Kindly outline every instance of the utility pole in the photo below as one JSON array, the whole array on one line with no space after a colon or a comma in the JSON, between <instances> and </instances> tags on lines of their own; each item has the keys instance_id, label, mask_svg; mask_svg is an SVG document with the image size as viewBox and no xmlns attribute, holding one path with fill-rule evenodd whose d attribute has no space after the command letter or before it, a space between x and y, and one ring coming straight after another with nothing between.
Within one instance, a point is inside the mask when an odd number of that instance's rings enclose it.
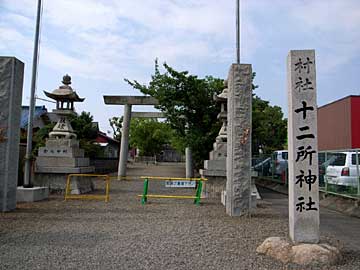
<instances>
[{"instance_id":1,"label":"utility pole","mask_svg":"<svg viewBox=\"0 0 360 270\"><path fill-rule=\"evenodd\" d=\"M236 50L237 60L237 64L240 64L240 0L236 0Z\"/></svg>"},{"instance_id":2,"label":"utility pole","mask_svg":"<svg viewBox=\"0 0 360 270\"><path fill-rule=\"evenodd\" d=\"M37 75L38 54L39 48L39 35L41 15L42 4L41 0L38 0L37 10L36 25L35 31L34 48L33 55L32 70L31 87L31 91L29 111L28 119L27 136L27 143L25 159L25 163L24 182L23 186L28 188L32 187L31 180L32 155L32 149L33 127L33 121L35 106L35 94Z\"/></svg>"}]
</instances>

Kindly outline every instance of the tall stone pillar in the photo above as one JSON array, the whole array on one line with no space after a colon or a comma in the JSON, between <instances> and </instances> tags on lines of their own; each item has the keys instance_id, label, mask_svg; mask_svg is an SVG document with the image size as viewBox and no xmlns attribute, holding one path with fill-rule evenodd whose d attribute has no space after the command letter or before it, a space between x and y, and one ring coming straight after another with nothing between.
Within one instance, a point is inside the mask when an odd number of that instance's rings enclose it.
<instances>
[{"instance_id":1,"label":"tall stone pillar","mask_svg":"<svg viewBox=\"0 0 360 270\"><path fill-rule=\"evenodd\" d=\"M316 90L315 50L291 50L287 58L288 91L289 117L288 121L289 179L289 230L291 239L296 243L317 243L319 240L319 208L318 155L317 132L317 113Z\"/></svg>"},{"instance_id":2,"label":"tall stone pillar","mask_svg":"<svg viewBox=\"0 0 360 270\"><path fill-rule=\"evenodd\" d=\"M249 211L251 204L251 191L250 187L251 179L251 129L252 91L252 69L250 64L233 64L230 69L228 79L228 103L227 150L227 171L226 194L226 213L231 216L239 216L243 215Z\"/></svg>"},{"instance_id":3,"label":"tall stone pillar","mask_svg":"<svg viewBox=\"0 0 360 270\"><path fill-rule=\"evenodd\" d=\"M192 152L190 147L186 147L185 150L186 166L186 178L192 178L193 176L193 165L192 156Z\"/></svg>"},{"instance_id":4,"label":"tall stone pillar","mask_svg":"<svg viewBox=\"0 0 360 270\"><path fill-rule=\"evenodd\" d=\"M131 109L132 105L126 104L124 106L124 113L122 130L121 139L120 157L119 162L118 176L126 176L126 170L128 155L129 134L130 123L131 117Z\"/></svg>"},{"instance_id":5,"label":"tall stone pillar","mask_svg":"<svg viewBox=\"0 0 360 270\"><path fill-rule=\"evenodd\" d=\"M22 100L23 77L24 63L13 57L0 57L0 211L4 212L14 210L16 207L16 196L18 176L19 151L20 135L21 104Z\"/></svg>"}]
</instances>

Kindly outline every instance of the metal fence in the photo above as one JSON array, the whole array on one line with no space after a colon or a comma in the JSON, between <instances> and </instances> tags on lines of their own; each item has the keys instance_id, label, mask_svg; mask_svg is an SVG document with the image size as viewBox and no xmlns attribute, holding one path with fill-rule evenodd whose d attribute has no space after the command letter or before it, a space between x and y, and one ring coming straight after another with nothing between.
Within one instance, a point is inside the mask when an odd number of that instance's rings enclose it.
<instances>
[{"instance_id":1,"label":"metal fence","mask_svg":"<svg viewBox=\"0 0 360 270\"><path fill-rule=\"evenodd\" d=\"M164 154L153 156L140 156L134 157L134 162L137 162L151 164L155 164L158 162L170 162L168 163L174 162L172 163L181 162L185 162L185 157L184 155L180 155L175 152L170 152L170 151Z\"/></svg>"},{"instance_id":2,"label":"metal fence","mask_svg":"<svg viewBox=\"0 0 360 270\"><path fill-rule=\"evenodd\" d=\"M138 156L134 158L134 162L144 163L149 164L156 164L156 160L157 161L155 156Z\"/></svg>"},{"instance_id":3,"label":"metal fence","mask_svg":"<svg viewBox=\"0 0 360 270\"><path fill-rule=\"evenodd\" d=\"M359 159L360 149L344 149L346 150L323 151L318 153L319 171L319 183L320 191L326 193L358 199L360 199L360 177ZM287 151L278 151L270 155L264 155L253 157L252 164L253 176L256 177L286 186L288 183L288 168Z\"/></svg>"}]
</instances>

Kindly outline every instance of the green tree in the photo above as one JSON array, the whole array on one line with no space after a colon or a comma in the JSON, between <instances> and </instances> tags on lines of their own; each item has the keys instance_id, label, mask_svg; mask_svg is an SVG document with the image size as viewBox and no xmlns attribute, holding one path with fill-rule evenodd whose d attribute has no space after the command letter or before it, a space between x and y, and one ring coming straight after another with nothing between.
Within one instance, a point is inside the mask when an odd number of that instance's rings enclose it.
<instances>
[{"instance_id":1,"label":"green tree","mask_svg":"<svg viewBox=\"0 0 360 270\"><path fill-rule=\"evenodd\" d=\"M45 141L48 136L48 135L52 130L55 125L55 123L49 123L35 132L34 131L33 142L33 150L32 152L35 156L39 148L45 146ZM25 138L26 140L26 135Z\"/></svg>"},{"instance_id":2,"label":"green tree","mask_svg":"<svg viewBox=\"0 0 360 270\"><path fill-rule=\"evenodd\" d=\"M113 131L113 138L119 141L121 141L121 131L123 119L123 117L111 117L113 118L109 119L109 123Z\"/></svg>"},{"instance_id":3,"label":"green tree","mask_svg":"<svg viewBox=\"0 0 360 270\"><path fill-rule=\"evenodd\" d=\"M152 119L145 119L137 118L131 120L130 129L129 135L130 145L139 149L142 156L152 156L161 152L164 144L169 144L172 135L172 131L170 127L167 123L162 122Z\"/></svg>"},{"instance_id":4,"label":"green tree","mask_svg":"<svg viewBox=\"0 0 360 270\"><path fill-rule=\"evenodd\" d=\"M76 115L69 117L70 122L72 127L73 127L74 131L77 135L77 138L80 139L95 140L97 136L98 129L96 125L94 125L93 120L93 116L88 112L83 111L80 115Z\"/></svg>"},{"instance_id":5,"label":"green tree","mask_svg":"<svg viewBox=\"0 0 360 270\"><path fill-rule=\"evenodd\" d=\"M193 153L193 158L198 168L203 166L202 161L208 158L208 154L212 149L212 145L217 135L221 125L217 119L217 115L220 110L219 106L213 99L214 94L219 94L223 88L223 80L209 76L201 79L184 71L180 72L176 71L165 63L163 65L165 72L161 74L157 60L155 62L155 71L148 86L140 84L137 80L132 81L125 79L131 86L145 94L155 97L159 102L158 108L165 113L168 122L175 131L171 139L172 144L177 149L183 151L186 146L191 146ZM273 151L284 147L286 140L286 132L287 120L283 118L283 114L280 107L276 106L271 106L268 102L253 94L252 131L252 150L255 156L261 148L264 153L269 153ZM251 89L255 90L258 86L253 84ZM253 73L253 80L257 74Z\"/></svg>"},{"instance_id":6,"label":"green tree","mask_svg":"<svg viewBox=\"0 0 360 270\"><path fill-rule=\"evenodd\" d=\"M286 143L287 135L287 120L283 118L283 114L281 108L278 106L271 106L268 101L262 100L259 96L254 95L252 105L252 149L253 155L259 154L259 149L262 149L263 153L267 153L268 154L275 150L283 149Z\"/></svg>"},{"instance_id":7,"label":"green tree","mask_svg":"<svg viewBox=\"0 0 360 270\"><path fill-rule=\"evenodd\" d=\"M190 75L187 71L178 72L165 63L163 65L165 72L161 74L157 60L155 62L155 72L148 86L143 85L136 81L132 81L125 79L129 84L143 93L156 98L159 102L158 108L165 114L170 127L174 130L177 143L175 145L184 147L188 146L192 148L193 158L197 167L202 167L202 161L207 158L210 150L220 127L220 122L216 119L219 112L219 106L213 99L214 94L219 94L223 88L223 80L214 78L210 76L201 79L194 75Z\"/></svg>"},{"instance_id":8,"label":"green tree","mask_svg":"<svg viewBox=\"0 0 360 270\"><path fill-rule=\"evenodd\" d=\"M73 116L69 119L74 131L77 135L77 139L79 139L80 148L84 149L86 156L92 158L99 157L103 156L103 151L100 145L94 144L95 140L98 135L98 128L93 122L93 116L88 112L83 111L80 115Z\"/></svg>"}]
</instances>

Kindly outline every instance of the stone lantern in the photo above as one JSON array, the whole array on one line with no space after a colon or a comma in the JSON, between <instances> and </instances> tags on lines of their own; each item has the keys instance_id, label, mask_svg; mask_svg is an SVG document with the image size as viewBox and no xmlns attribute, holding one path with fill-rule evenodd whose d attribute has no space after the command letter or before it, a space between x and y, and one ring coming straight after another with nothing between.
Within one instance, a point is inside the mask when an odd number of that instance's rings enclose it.
<instances>
[{"instance_id":1,"label":"stone lantern","mask_svg":"<svg viewBox=\"0 0 360 270\"><path fill-rule=\"evenodd\" d=\"M209 160L204 160L204 169L200 169L200 175L203 177L208 179L204 185L202 195L206 197L219 198L221 197L221 192L225 189L226 185L226 167L227 145L227 95L228 91L227 86L227 82L225 79L224 84L224 88L222 92L218 95L214 95L214 100L221 105L221 110L217 117L222 123L222 126L215 141L213 145L213 150L209 154Z\"/></svg>"},{"instance_id":2,"label":"stone lantern","mask_svg":"<svg viewBox=\"0 0 360 270\"><path fill-rule=\"evenodd\" d=\"M227 86L227 81L224 82L224 87L225 87L222 92L218 95L215 95L214 98L221 106L221 110L217 117L222 123L222 126L217 137L216 138L216 142L227 142L227 96L228 90L226 84Z\"/></svg>"},{"instance_id":3,"label":"stone lantern","mask_svg":"<svg viewBox=\"0 0 360 270\"><path fill-rule=\"evenodd\" d=\"M66 184L66 179L68 174L81 173L90 173L94 172L94 167L90 166L90 160L84 156L84 150L80 148L79 141L69 121L68 117L77 113L74 110L74 102L82 102L85 98L80 98L70 85L71 83L71 76L65 75L62 80L63 85L51 92L44 91L46 96L56 101L56 109L52 111L58 116L58 120L52 131L51 131L44 147L40 147L36 158L34 184L42 186L48 186L51 191L64 191ZM73 177L71 188L73 194L85 193L92 190L93 186L91 178L81 177Z\"/></svg>"},{"instance_id":4,"label":"stone lantern","mask_svg":"<svg viewBox=\"0 0 360 270\"><path fill-rule=\"evenodd\" d=\"M69 139L74 138L76 139L76 134L74 133L68 118L69 115L77 115L74 111L74 102L83 102L86 98L80 98L70 85L71 83L71 77L66 74L63 78L63 85L56 89L51 93L44 91L45 95L50 98L56 100L56 110L52 111L59 116L59 119L53 130L49 135L50 138L65 138Z\"/></svg>"}]
</instances>

